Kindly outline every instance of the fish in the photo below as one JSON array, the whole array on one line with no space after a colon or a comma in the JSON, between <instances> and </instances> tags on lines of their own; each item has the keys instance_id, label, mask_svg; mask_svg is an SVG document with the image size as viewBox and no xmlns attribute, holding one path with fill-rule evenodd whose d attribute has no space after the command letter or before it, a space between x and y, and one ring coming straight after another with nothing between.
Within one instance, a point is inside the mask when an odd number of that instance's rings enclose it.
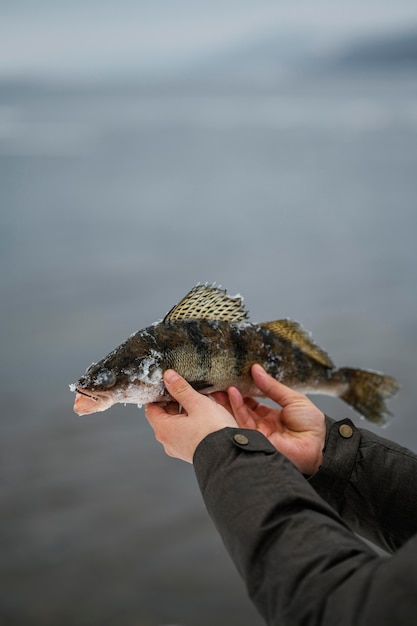
<instances>
[{"instance_id":1,"label":"fish","mask_svg":"<svg viewBox=\"0 0 417 626\"><path fill-rule=\"evenodd\" d=\"M286 385L305 394L318 393L337 397L344 401L363 417L376 424L386 424L390 416L385 401L398 391L399 385L395 378L372 370L345 367L337 368L327 353L313 341L310 333L298 322L288 318L255 324L251 322L241 294L232 296L219 286L199 283L168 312L163 319L133 334L100 361L92 363L81 378L69 388L75 393L74 410L79 416L106 410L117 403L142 405L148 403L166 403L172 400L164 386L163 375L167 369L174 369L190 383L193 388L204 394L211 394L234 386L246 397L263 396L251 377L251 366L258 363L272 376Z\"/></svg>"}]
</instances>

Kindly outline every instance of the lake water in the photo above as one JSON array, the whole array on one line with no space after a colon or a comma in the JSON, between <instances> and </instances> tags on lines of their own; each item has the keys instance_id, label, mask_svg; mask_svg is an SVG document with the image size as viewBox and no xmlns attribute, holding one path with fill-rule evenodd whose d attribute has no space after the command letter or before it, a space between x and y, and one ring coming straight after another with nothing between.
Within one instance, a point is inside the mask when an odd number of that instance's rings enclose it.
<instances>
[{"instance_id":1,"label":"lake water","mask_svg":"<svg viewBox=\"0 0 417 626\"><path fill-rule=\"evenodd\" d=\"M7 625L152 626L177 623L186 626L253 626L261 624L203 506L191 467L164 455L140 409L118 406L102 414L80 418L72 412L73 397L68 388L91 362L101 358L134 331L159 319L197 282L215 282L244 296L254 322L289 317L302 322L339 365L370 367L397 376L403 389L391 405L395 417L383 434L417 451L416 390L417 312L417 83L415 75L372 77L314 77L262 93L176 88L156 89L120 86L92 89L3 87L0 111L1 271L1 507L0 614ZM318 404L332 416L359 418L339 401L319 398Z\"/></svg>"}]
</instances>

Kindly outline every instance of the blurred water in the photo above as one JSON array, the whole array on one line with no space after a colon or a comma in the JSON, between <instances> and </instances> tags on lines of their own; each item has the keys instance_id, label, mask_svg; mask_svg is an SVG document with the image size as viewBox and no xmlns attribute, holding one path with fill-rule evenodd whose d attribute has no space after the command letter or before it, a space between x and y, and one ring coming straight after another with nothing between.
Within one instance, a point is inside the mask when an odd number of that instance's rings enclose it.
<instances>
[{"instance_id":1,"label":"blurred water","mask_svg":"<svg viewBox=\"0 0 417 626\"><path fill-rule=\"evenodd\" d=\"M134 331L162 317L196 282L215 281L244 296L254 322L289 316L302 322L339 365L371 367L398 376L403 390L391 405L396 417L384 434L416 450L415 394L416 312L417 87L414 74L393 76L305 79L266 93L143 88L126 86L81 89L26 87L4 89L0 114L1 263L2 419L0 614L6 624L154 626L171 622L192 626L261 624L203 508L191 467L164 456L141 412L133 406L113 408L106 413L80 418L73 414L69 386L93 360L98 360ZM338 401L319 399L320 405L335 417L358 417Z\"/></svg>"}]
</instances>

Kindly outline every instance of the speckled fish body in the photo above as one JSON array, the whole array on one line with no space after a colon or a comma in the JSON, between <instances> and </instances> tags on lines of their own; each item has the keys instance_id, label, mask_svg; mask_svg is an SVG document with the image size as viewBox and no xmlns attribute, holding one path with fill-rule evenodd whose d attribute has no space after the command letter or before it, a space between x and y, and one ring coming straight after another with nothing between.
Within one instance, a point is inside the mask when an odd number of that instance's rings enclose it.
<instances>
[{"instance_id":1,"label":"speckled fish body","mask_svg":"<svg viewBox=\"0 0 417 626\"><path fill-rule=\"evenodd\" d=\"M258 324L251 324L240 296L230 297L225 291L213 286L198 285L159 322L134 334L98 363L94 363L72 388L76 393L74 409L79 415L105 410L117 402L141 404L152 402L162 402L170 400L163 383L163 372L169 368L175 369L198 390L205 394L235 386L246 396L261 395L253 382L250 372L253 363L259 363L273 376L284 383L305 393L320 393L340 397L371 421L383 423L389 415L384 400L395 393L398 383L392 378L373 371L345 368L337 369L327 354L312 341L309 334L297 323L288 319Z\"/></svg>"}]
</instances>

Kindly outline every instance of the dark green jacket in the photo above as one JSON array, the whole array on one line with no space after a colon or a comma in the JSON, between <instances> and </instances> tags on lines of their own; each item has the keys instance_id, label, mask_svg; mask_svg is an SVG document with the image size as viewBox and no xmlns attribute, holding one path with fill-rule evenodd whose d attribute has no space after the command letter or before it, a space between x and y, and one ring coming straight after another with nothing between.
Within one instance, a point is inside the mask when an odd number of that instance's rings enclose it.
<instances>
[{"instance_id":1,"label":"dark green jacket","mask_svg":"<svg viewBox=\"0 0 417 626\"><path fill-rule=\"evenodd\" d=\"M416 626L417 619L417 455L364 429L357 429L348 419L337 423L327 418L327 436L323 464L315 476L308 480L257 431L227 428L207 436L196 449L194 467L207 509L247 587L249 595L268 625L287 626ZM366 537L394 554L380 556L351 530Z\"/></svg>"}]
</instances>

